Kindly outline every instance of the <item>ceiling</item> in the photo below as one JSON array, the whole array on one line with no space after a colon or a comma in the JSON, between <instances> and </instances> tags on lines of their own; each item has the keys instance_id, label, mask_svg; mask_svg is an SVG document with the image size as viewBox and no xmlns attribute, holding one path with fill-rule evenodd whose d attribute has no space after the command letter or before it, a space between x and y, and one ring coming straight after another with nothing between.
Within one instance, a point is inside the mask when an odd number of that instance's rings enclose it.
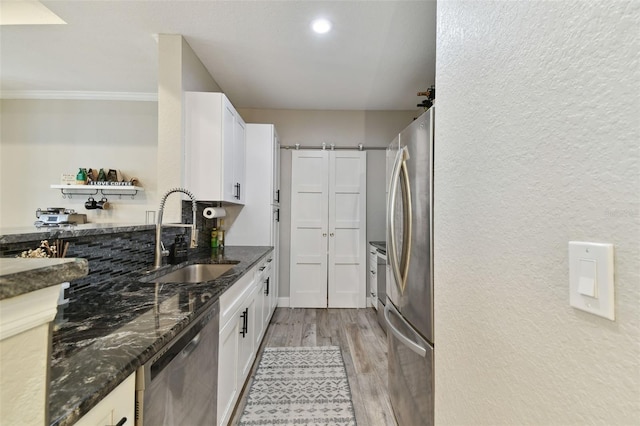
<instances>
[{"instance_id":1,"label":"ceiling","mask_svg":"<svg viewBox=\"0 0 640 426\"><path fill-rule=\"evenodd\" d=\"M138 0L81 1L73 0L49 1L43 0L43 4L65 21L68 25L24 25L0 27L0 88L3 92L44 91L157 93L157 34L181 34L237 108L395 110L415 109L422 98L415 95L435 83L436 0L394 1L290 1ZM313 34L309 23L316 17L327 17L333 24L333 31L324 35Z\"/></svg>"}]
</instances>

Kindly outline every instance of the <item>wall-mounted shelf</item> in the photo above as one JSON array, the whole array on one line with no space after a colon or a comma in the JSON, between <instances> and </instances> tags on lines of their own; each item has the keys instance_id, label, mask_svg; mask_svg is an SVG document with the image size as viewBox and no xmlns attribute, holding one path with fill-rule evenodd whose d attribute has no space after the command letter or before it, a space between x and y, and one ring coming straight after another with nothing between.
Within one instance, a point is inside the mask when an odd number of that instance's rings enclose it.
<instances>
[{"instance_id":1,"label":"wall-mounted shelf","mask_svg":"<svg viewBox=\"0 0 640 426\"><path fill-rule=\"evenodd\" d=\"M60 190L63 198L72 198L72 195L96 195L100 193L105 196L116 195L121 197L124 195L129 195L133 199L138 192L144 191L144 188L138 186L118 185L71 185L51 184L50 188Z\"/></svg>"}]
</instances>

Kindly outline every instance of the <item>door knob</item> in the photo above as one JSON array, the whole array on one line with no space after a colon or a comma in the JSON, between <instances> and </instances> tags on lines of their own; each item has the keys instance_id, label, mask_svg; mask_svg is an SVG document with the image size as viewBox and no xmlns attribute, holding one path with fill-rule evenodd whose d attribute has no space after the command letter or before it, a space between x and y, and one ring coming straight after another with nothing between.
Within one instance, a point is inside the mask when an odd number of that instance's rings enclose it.
<instances>
[{"instance_id":1,"label":"door knob","mask_svg":"<svg viewBox=\"0 0 640 426\"><path fill-rule=\"evenodd\" d=\"M325 233L323 233L322 236L325 237L328 235Z\"/></svg>"},{"instance_id":2,"label":"door knob","mask_svg":"<svg viewBox=\"0 0 640 426\"><path fill-rule=\"evenodd\" d=\"M330 233L330 236L333 237L334 235L334 233Z\"/></svg>"}]
</instances>

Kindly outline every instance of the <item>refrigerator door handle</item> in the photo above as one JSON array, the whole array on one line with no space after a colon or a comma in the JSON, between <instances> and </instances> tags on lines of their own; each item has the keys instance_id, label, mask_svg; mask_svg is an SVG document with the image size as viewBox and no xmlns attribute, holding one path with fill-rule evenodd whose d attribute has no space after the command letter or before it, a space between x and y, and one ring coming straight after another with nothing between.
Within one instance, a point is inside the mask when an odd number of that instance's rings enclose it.
<instances>
[{"instance_id":1,"label":"refrigerator door handle","mask_svg":"<svg viewBox=\"0 0 640 426\"><path fill-rule=\"evenodd\" d=\"M399 163L401 160L401 151L398 151L392 170L389 185L389 193L387 203L387 226L389 247L388 250L388 261L395 280L398 286L402 286L398 269L397 250L396 243L394 210L397 193L397 189L400 170Z\"/></svg>"},{"instance_id":2,"label":"refrigerator door handle","mask_svg":"<svg viewBox=\"0 0 640 426\"><path fill-rule=\"evenodd\" d=\"M406 162L409 158L408 147L403 147L403 156L401 166L401 175L403 182L402 188L403 204L403 245L401 259L401 268L403 283L403 291L406 284L409 271L409 265L411 257L412 241L413 232L412 231L412 202L410 181Z\"/></svg>"},{"instance_id":3,"label":"refrigerator door handle","mask_svg":"<svg viewBox=\"0 0 640 426\"><path fill-rule=\"evenodd\" d=\"M396 283L399 285L401 293L404 293L408 276L409 264L411 253L412 227L412 206L410 182L407 169L406 162L409 158L408 148L405 146L398 152L392 173L387 209L387 225L389 232L390 249L389 252L389 261ZM402 176L403 228L403 246L399 264L398 260L395 230L395 218L393 212L397 194L398 179Z\"/></svg>"},{"instance_id":4,"label":"refrigerator door handle","mask_svg":"<svg viewBox=\"0 0 640 426\"><path fill-rule=\"evenodd\" d=\"M426 357L427 353L427 349L413 341L403 334L391 323L389 316L391 312L392 308L391 307L392 303L388 300L384 309L384 315L388 330L390 330L396 338L400 340L404 345L408 347L422 358ZM395 312L393 308L395 316L401 320L407 327L411 327L400 315Z\"/></svg>"}]
</instances>

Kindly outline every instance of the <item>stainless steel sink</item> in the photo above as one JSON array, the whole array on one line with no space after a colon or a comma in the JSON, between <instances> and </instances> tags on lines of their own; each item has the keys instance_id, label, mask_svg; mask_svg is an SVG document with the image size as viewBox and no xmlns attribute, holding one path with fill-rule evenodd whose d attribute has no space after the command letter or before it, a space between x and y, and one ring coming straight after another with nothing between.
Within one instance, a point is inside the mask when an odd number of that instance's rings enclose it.
<instances>
[{"instance_id":1,"label":"stainless steel sink","mask_svg":"<svg viewBox=\"0 0 640 426\"><path fill-rule=\"evenodd\" d=\"M160 277L148 280L149 282L160 283L195 283L211 281L217 278L235 266L235 264L192 264L173 271L161 276Z\"/></svg>"}]
</instances>

